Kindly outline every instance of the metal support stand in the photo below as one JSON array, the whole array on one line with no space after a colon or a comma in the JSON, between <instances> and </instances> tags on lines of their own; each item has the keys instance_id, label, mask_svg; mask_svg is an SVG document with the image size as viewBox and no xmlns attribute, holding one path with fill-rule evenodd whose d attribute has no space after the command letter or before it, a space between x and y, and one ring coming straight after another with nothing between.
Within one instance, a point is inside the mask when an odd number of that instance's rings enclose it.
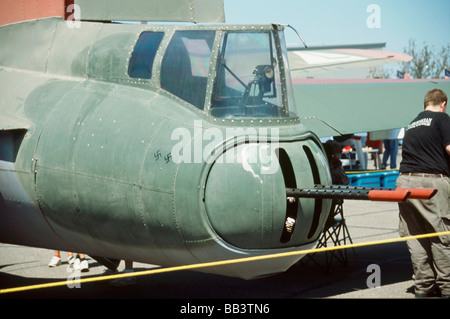
<instances>
[{"instance_id":1,"label":"metal support stand","mask_svg":"<svg viewBox=\"0 0 450 319\"><path fill-rule=\"evenodd\" d=\"M353 244L348 228L345 221L343 210L343 200L338 199L338 200L333 201L334 208L327 221L323 232L318 241L316 248L342 246L347 245L347 243ZM347 249L330 250L322 253L325 254L325 265L323 265L314 258L317 253L313 253L306 256L307 260L301 263L305 264L311 260L321 268L326 270L328 272L334 259L344 265L348 265L348 258ZM354 248L353 251L355 255Z\"/></svg>"}]
</instances>

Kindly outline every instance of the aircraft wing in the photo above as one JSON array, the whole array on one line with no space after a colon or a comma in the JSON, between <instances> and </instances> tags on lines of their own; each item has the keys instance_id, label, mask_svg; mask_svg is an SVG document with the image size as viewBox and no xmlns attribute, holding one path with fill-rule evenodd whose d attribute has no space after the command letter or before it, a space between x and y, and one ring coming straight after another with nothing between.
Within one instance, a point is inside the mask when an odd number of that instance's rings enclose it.
<instances>
[{"instance_id":1,"label":"aircraft wing","mask_svg":"<svg viewBox=\"0 0 450 319\"><path fill-rule=\"evenodd\" d=\"M436 88L442 89L445 93L450 94L450 80L324 80L294 79L293 84L297 110L303 124L310 129L320 137L334 136L344 134L378 131L406 127L418 113L423 110L423 100L427 91Z\"/></svg>"},{"instance_id":2,"label":"aircraft wing","mask_svg":"<svg viewBox=\"0 0 450 319\"><path fill-rule=\"evenodd\" d=\"M22 129L28 129L32 126L30 122L24 119L19 118L16 116L7 112L2 112L2 114L0 118L0 131L4 131Z\"/></svg>"},{"instance_id":3,"label":"aircraft wing","mask_svg":"<svg viewBox=\"0 0 450 319\"><path fill-rule=\"evenodd\" d=\"M362 49L351 46L348 48L322 49L306 49L292 48L288 50L288 54L290 63L291 71L293 78L307 78L311 76L316 76L317 74L333 72L356 68L372 67L392 63L407 62L411 60L411 56L401 53L380 50Z\"/></svg>"}]
</instances>

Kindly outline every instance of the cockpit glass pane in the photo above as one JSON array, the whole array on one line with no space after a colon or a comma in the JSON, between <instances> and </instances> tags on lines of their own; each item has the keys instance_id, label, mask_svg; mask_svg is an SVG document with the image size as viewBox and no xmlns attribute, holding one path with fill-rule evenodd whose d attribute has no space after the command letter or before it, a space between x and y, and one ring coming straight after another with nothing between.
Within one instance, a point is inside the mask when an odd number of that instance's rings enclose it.
<instances>
[{"instance_id":1,"label":"cockpit glass pane","mask_svg":"<svg viewBox=\"0 0 450 319\"><path fill-rule=\"evenodd\" d=\"M167 91L200 109L204 108L210 60L211 60L212 48L215 36L215 31L185 31L176 31L169 44L162 61L160 79L161 88Z\"/></svg>"},{"instance_id":2,"label":"cockpit glass pane","mask_svg":"<svg viewBox=\"0 0 450 319\"><path fill-rule=\"evenodd\" d=\"M218 63L211 105L211 115L221 118L262 117L288 117L293 115L289 112L286 83L286 78L281 70L284 69L283 53L278 51L280 38L272 32L225 32L218 58Z\"/></svg>"}]
</instances>

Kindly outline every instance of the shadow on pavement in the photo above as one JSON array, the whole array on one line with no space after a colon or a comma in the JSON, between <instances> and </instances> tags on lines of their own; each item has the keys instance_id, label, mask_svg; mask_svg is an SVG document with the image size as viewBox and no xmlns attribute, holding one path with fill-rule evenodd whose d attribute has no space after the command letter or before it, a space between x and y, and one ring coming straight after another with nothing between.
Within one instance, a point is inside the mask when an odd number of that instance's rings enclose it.
<instances>
[{"instance_id":1,"label":"shadow on pavement","mask_svg":"<svg viewBox=\"0 0 450 319\"><path fill-rule=\"evenodd\" d=\"M408 251L404 242L355 248L355 255L352 250L348 250L348 265L344 265L336 261L332 263L328 272L316 264L323 264L325 260L325 253L319 253L314 256L317 263L311 261L306 263L302 261L290 268L287 272L269 277L249 281L221 276L190 271L175 272L152 275L138 276L136 285L117 287L110 286L107 281L82 284L80 288L69 288L65 286L32 290L28 291L0 295L0 299L11 299L30 298L45 299L49 298L66 299L78 298L85 299L111 299L115 298L148 299L255 299L330 298L334 296L367 289L367 280L371 273L367 271L367 267L373 263L380 267L380 277L382 286L411 280L412 271ZM49 280L48 278L27 278L0 272L0 284L1 288L18 287L47 283L63 280L57 278ZM91 268L104 267L93 261ZM88 273L82 274L83 278L93 276ZM139 268L135 271L148 270L148 268ZM382 298L395 298L395 296L386 296Z\"/></svg>"}]
</instances>

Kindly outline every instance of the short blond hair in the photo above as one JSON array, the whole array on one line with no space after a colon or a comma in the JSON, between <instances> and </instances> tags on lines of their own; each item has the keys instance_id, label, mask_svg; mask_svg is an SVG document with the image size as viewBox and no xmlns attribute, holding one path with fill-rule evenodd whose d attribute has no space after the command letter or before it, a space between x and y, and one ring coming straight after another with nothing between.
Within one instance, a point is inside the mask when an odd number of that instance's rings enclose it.
<instances>
[{"instance_id":1,"label":"short blond hair","mask_svg":"<svg viewBox=\"0 0 450 319\"><path fill-rule=\"evenodd\" d=\"M425 108L430 105L438 105L442 103L443 102L447 102L447 97L446 93L439 89L434 89L427 92L424 99L424 108Z\"/></svg>"}]
</instances>

